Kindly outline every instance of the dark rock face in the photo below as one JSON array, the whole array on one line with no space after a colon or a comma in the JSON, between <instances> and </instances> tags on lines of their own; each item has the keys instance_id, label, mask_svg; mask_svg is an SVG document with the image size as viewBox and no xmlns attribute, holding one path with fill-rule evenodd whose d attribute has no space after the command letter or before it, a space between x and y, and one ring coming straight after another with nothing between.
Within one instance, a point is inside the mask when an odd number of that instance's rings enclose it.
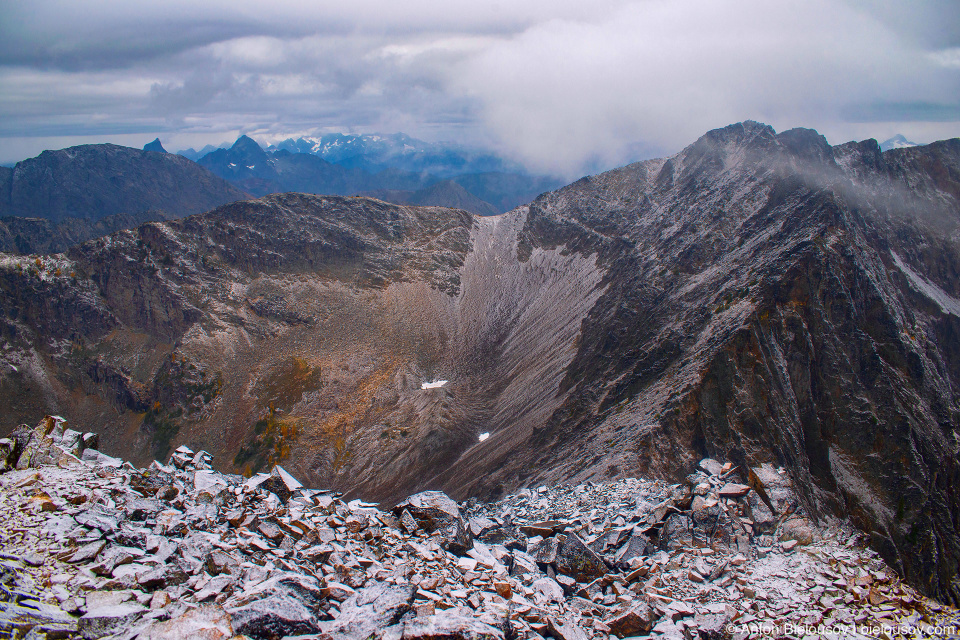
<instances>
[{"instance_id":1,"label":"dark rock face","mask_svg":"<svg viewBox=\"0 0 960 640\"><path fill-rule=\"evenodd\" d=\"M146 222L167 220L173 217L161 211L144 211L131 214L124 213L108 216L95 220L75 218L65 218L56 223L40 218L27 218L12 216L0 218L0 251L22 255L59 253L88 240L108 235L120 230L133 228Z\"/></svg>"},{"instance_id":2,"label":"dark rock face","mask_svg":"<svg viewBox=\"0 0 960 640\"><path fill-rule=\"evenodd\" d=\"M205 211L225 203L246 199L247 194L183 157L133 149L110 144L77 146L57 151L45 151L38 156L18 163L6 178L0 173L0 181L7 183L0 190L0 216L17 216L46 219L57 222L72 218L95 221L105 217L121 214L133 215L159 210L174 218Z\"/></svg>"},{"instance_id":3,"label":"dark rock face","mask_svg":"<svg viewBox=\"0 0 960 640\"><path fill-rule=\"evenodd\" d=\"M11 399L4 428L55 411L81 423L103 425L103 448L133 457L157 444L195 440L241 469L259 470L281 461L306 482L393 501L416 491L441 488L453 497L494 496L513 487L641 474L682 479L707 455L753 469L768 463L787 468L807 515L850 514L888 561L927 592L950 598L960 558L957 426L960 374L960 249L955 241L960 214L960 139L881 153L874 140L831 147L813 130L776 131L748 121L709 133L673 158L648 161L577 181L503 217L474 218L463 212L395 206L357 198L321 198L292 194L232 205L186 220L145 226L73 249L61 262L6 259L0 267L0 329L13 348L0 357L0 393ZM775 497L751 501L759 519L774 527ZM86 373L97 360L116 373L108 386ZM687 529L694 538L707 530L709 507ZM151 400L146 416L128 406ZM480 443L478 425L491 436Z\"/></svg>"}]
</instances>

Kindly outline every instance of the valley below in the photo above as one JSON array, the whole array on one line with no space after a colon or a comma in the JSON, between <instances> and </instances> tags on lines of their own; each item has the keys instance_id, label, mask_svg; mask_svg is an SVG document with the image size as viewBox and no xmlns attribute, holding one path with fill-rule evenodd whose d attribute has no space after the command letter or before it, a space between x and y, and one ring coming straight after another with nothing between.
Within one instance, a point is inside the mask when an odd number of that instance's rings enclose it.
<instances>
[{"instance_id":1,"label":"valley below","mask_svg":"<svg viewBox=\"0 0 960 640\"><path fill-rule=\"evenodd\" d=\"M422 490L442 490L456 500L497 500L531 487L608 482L637 477L680 484L705 457L731 462L747 485L764 486L751 470L770 464L790 476L798 509L816 525L849 520L885 563L922 594L960 604L960 396L960 139L882 152L873 140L830 147L814 130L780 132L748 121L710 132L672 158L644 161L575 182L502 215L485 217L447 208L396 205L369 198L284 193L229 204L178 220L151 222L49 255L0 255L0 385L2 434L51 413L100 438L100 451L144 467L184 446L212 453L217 472L251 476L280 464L306 485L390 506Z\"/></svg>"}]
</instances>

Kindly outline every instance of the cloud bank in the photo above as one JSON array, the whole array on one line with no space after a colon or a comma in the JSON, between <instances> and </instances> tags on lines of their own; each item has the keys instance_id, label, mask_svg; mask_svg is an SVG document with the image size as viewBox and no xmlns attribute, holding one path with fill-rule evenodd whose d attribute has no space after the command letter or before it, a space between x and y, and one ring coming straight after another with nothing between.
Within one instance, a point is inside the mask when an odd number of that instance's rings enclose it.
<instances>
[{"instance_id":1,"label":"cloud bank","mask_svg":"<svg viewBox=\"0 0 960 640\"><path fill-rule=\"evenodd\" d=\"M368 0L348 3L276 2L166 2L147 6L116 2L41 2L11 4L0 27L0 161L17 160L59 143L113 141L140 145L158 135L169 149L226 141L243 132L265 140L324 131L395 132L490 147L539 170L567 175L676 151L709 129L750 118L784 129L796 126L816 127L833 142L903 133L919 142L960 135L960 5L954 2L921 2L703 0L463 2L390 3Z\"/></svg>"}]
</instances>

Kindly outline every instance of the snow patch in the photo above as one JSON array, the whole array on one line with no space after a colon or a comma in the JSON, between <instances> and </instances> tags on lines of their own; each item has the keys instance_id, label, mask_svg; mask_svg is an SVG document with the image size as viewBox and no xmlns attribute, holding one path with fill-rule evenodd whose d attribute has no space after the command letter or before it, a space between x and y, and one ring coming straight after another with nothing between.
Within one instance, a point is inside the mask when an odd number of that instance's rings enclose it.
<instances>
[{"instance_id":1,"label":"snow patch","mask_svg":"<svg viewBox=\"0 0 960 640\"><path fill-rule=\"evenodd\" d=\"M449 382L446 380L436 380L438 381L423 382L421 385L421 389L425 389L438 388L442 387Z\"/></svg>"},{"instance_id":2,"label":"snow patch","mask_svg":"<svg viewBox=\"0 0 960 640\"><path fill-rule=\"evenodd\" d=\"M478 438L479 442L483 442L489 438L490 437L490 433L489 432L485 432L480 434Z\"/></svg>"}]
</instances>

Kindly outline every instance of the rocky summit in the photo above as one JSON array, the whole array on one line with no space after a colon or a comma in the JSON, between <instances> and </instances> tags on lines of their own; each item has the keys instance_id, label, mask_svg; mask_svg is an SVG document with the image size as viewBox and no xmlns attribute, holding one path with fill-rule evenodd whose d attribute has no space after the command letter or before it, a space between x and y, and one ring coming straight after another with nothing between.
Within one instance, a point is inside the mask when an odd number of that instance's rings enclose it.
<instances>
[{"instance_id":1,"label":"rocky summit","mask_svg":"<svg viewBox=\"0 0 960 640\"><path fill-rule=\"evenodd\" d=\"M308 489L281 466L249 478L214 471L210 453L179 447L165 465L155 461L143 469L95 450L96 437L69 429L61 417L48 416L32 429L25 426L0 444L5 473L0 474L0 542L0 629L16 637L133 640L302 639L518 640L647 637L685 639L780 637L958 637L960 615L906 586L859 534L840 521L818 526L808 518L786 471L766 465L750 470L707 458L680 484L638 479L533 487L490 503L456 502L440 491L420 492L387 509L331 491Z\"/></svg>"},{"instance_id":2,"label":"rocky summit","mask_svg":"<svg viewBox=\"0 0 960 640\"><path fill-rule=\"evenodd\" d=\"M742 476L717 499L737 500L765 485L757 469L784 469L805 515L816 526L848 518L893 570L927 596L960 603L960 436L956 430L960 413L960 139L882 152L873 140L831 146L813 130L781 131L746 121L708 133L678 154L585 178L501 216L481 217L453 209L394 205L363 198L283 194L228 205L180 220L150 223L47 256L0 256L0 393L4 434L45 414L57 414L100 435L100 450L143 467L183 446L212 452L218 472L254 475L280 464L303 483L390 506L422 491L442 491L453 500L500 498L526 488L643 477L681 484L705 457L732 463Z\"/></svg>"}]
</instances>

